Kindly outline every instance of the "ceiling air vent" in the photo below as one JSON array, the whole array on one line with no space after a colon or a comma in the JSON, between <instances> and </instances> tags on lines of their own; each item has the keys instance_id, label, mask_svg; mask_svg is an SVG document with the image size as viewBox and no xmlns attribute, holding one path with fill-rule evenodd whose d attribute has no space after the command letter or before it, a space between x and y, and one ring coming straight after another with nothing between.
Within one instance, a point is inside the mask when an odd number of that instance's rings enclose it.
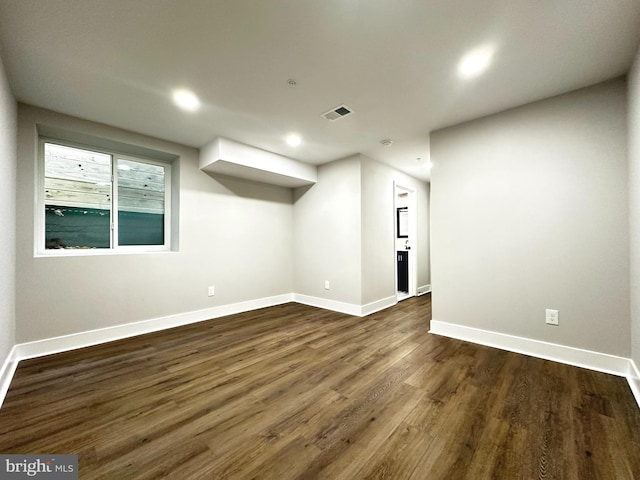
<instances>
[{"instance_id":1,"label":"ceiling air vent","mask_svg":"<svg viewBox=\"0 0 640 480\"><path fill-rule=\"evenodd\" d=\"M322 114L322 117L328 120L333 121L344 117L354 112L348 107L344 105L339 106L334 108Z\"/></svg>"}]
</instances>

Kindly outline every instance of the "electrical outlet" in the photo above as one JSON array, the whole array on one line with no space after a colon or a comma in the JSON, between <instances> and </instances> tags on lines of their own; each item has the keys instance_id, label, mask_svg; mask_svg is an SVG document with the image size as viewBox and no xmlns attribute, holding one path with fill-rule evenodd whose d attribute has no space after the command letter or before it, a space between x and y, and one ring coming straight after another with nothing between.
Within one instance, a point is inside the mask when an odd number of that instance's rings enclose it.
<instances>
[{"instance_id":1,"label":"electrical outlet","mask_svg":"<svg viewBox=\"0 0 640 480\"><path fill-rule=\"evenodd\" d=\"M559 314L558 310L548 309L546 309L546 324L558 326L556 325L559 325Z\"/></svg>"},{"instance_id":2,"label":"electrical outlet","mask_svg":"<svg viewBox=\"0 0 640 480\"><path fill-rule=\"evenodd\" d=\"M208 296L210 296L210 297L215 295L215 287L213 286L209 286L208 289Z\"/></svg>"},{"instance_id":3,"label":"electrical outlet","mask_svg":"<svg viewBox=\"0 0 640 480\"><path fill-rule=\"evenodd\" d=\"M324 289L326 290L330 290L330 282L329 280L325 280L324 285Z\"/></svg>"}]
</instances>

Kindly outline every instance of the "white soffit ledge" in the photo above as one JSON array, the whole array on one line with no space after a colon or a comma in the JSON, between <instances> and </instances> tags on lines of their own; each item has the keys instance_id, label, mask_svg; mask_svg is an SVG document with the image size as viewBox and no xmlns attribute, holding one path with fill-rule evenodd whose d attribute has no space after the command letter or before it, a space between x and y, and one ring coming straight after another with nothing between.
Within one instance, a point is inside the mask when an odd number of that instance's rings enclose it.
<instances>
[{"instance_id":1,"label":"white soffit ledge","mask_svg":"<svg viewBox=\"0 0 640 480\"><path fill-rule=\"evenodd\" d=\"M306 164L293 159L221 137L214 140L200 149L200 155L199 168L204 171L232 176L250 180L292 188L313 184L317 182L317 168L313 165Z\"/></svg>"}]
</instances>

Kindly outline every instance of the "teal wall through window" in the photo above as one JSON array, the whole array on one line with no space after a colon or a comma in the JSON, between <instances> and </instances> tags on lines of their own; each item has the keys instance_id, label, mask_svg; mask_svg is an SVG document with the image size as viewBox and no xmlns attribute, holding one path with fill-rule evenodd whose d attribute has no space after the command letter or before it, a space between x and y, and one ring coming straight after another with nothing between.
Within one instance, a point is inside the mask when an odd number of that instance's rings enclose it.
<instances>
[{"instance_id":1,"label":"teal wall through window","mask_svg":"<svg viewBox=\"0 0 640 480\"><path fill-rule=\"evenodd\" d=\"M45 211L45 248L49 249L62 248L110 248L110 210L47 205ZM119 225L119 244L124 246L131 245L162 245L164 241L164 214L143 213L120 211L118 215Z\"/></svg>"}]
</instances>

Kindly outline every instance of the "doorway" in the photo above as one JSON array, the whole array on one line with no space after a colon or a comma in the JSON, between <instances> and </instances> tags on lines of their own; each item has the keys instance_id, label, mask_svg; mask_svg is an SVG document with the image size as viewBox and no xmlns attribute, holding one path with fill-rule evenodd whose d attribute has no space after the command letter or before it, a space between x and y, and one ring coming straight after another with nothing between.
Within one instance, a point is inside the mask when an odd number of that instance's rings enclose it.
<instances>
[{"instance_id":1,"label":"doorway","mask_svg":"<svg viewBox=\"0 0 640 480\"><path fill-rule=\"evenodd\" d=\"M416 193L414 189L399 185L394 183L394 230L395 234L394 249L397 301L416 296L417 280L417 230Z\"/></svg>"}]
</instances>

